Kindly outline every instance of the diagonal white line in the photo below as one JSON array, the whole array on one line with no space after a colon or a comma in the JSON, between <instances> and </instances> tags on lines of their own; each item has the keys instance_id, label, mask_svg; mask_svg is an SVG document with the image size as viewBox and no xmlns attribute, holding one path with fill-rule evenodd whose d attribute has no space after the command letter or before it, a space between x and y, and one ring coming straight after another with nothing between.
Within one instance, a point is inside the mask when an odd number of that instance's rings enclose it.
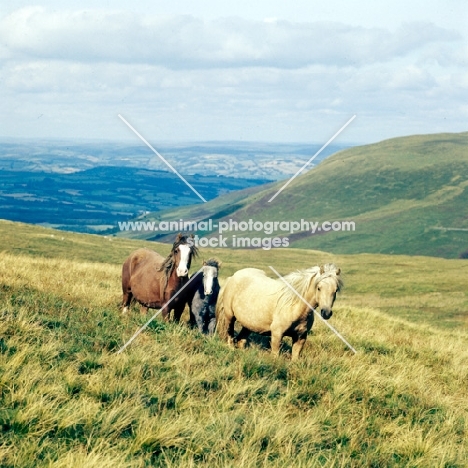
<instances>
[{"instance_id":1,"label":"diagonal white line","mask_svg":"<svg viewBox=\"0 0 468 468\"><path fill-rule=\"evenodd\" d=\"M199 273L203 271L203 268L200 268L189 280L182 288L178 290L176 294L168 301L138 330L119 350L116 354L121 354L134 340L142 331L146 329L153 320L160 314L162 310L186 288Z\"/></svg>"},{"instance_id":2,"label":"diagonal white line","mask_svg":"<svg viewBox=\"0 0 468 468\"><path fill-rule=\"evenodd\" d=\"M351 349L354 353L358 353L357 352L354 347L352 347L344 337L318 313L290 284L278 273L274 267L270 266L269 267L278 277L280 279L287 285L289 289L295 293L295 295L299 297L322 321L324 323Z\"/></svg>"},{"instance_id":3,"label":"diagonal white line","mask_svg":"<svg viewBox=\"0 0 468 468\"><path fill-rule=\"evenodd\" d=\"M206 203L207 201L180 173L152 146L121 114L120 114L118 116L137 136L157 155L176 175L196 194L202 201Z\"/></svg>"},{"instance_id":4,"label":"diagonal white line","mask_svg":"<svg viewBox=\"0 0 468 468\"><path fill-rule=\"evenodd\" d=\"M299 174L327 147L356 117L356 115L352 115L354 116L350 119L349 119L347 123L341 127L339 131L334 134L311 158L299 169L293 177L276 192L274 196L267 201L270 202L276 198Z\"/></svg>"}]
</instances>

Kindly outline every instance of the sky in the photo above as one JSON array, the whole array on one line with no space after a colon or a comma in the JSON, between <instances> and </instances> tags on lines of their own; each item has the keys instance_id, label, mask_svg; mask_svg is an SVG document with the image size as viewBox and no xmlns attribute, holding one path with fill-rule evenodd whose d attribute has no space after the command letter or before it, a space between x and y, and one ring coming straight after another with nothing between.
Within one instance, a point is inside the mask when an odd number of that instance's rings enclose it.
<instances>
[{"instance_id":1,"label":"sky","mask_svg":"<svg viewBox=\"0 0 468 468\"><path fill-rule=\"evenodd\" d=\"M151 143L201 141L325 142L355 115L355 119L336 137L336 143L370 143L403 135L468 131L468 3L464 0L327 1L320 4L307 0L267 0L226 2L217 0L147 1L33 1L11 0L0 5L0 137L13 138L94 139L135 141L135 136L117 115L122 116Z\"/></svg>"}]
</instances>

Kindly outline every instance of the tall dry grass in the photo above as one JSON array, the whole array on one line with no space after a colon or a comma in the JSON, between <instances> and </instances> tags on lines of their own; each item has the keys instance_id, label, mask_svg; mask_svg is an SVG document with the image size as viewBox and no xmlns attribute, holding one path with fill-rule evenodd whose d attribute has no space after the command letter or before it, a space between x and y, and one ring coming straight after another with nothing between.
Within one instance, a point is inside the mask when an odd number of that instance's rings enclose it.
<instances>
[{"instance_id":1,"label":"tall dry grass","mask_svg":"<svg viewBox=\"0 0 468 468\"><path fill-rule=\"evenodd\" d=\"M320 323L316 323L304 349L303 357L295 364L289 360L290 342L286 341L280 359L274 359L255 338L248 350L233 350L216 337L209 340L184 325L165 324L157 319L121 356L115 352L146 320L136 309L127 317L120 316L120 266L4 253L0 255L0 466L10 467L50 467L241 466L414 467L463 467L468 465L468 333L461 331L438 329L428 325L412 323L368 307L357 307L338 297L332 322L359 351L355 356Z\"/></svg>"}]
</instances>

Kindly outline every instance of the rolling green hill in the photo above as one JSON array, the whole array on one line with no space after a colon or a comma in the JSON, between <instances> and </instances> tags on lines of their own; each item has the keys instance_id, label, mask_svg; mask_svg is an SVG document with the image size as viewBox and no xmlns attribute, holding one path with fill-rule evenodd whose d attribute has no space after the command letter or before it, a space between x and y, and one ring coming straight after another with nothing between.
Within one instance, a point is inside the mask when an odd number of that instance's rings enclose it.
<instances>
[{"instance_id":1,"label":"rolling green hill","mask_svg":"<svg viewBox=\"0 0 468 468\"><path fill-rule=\"evenodd\" d=\"M326 250L338 253L356 253L360 252L421 255L456 258L468 251L468 132L455 134L420 135L393 139L370 145L351 148L337 153L324 161L314 169L298 177L270 203L268 201L285 182L271 184L262 191L252 194L241 192L220 197L206 204L170 210L158 214L158 220L197 220L205 218L264 221L298 221L302 219L322 223L326 221L351 221L355 223L355 230L342 232L297 232L292 235L277 230L276 234L288 237L290 246ZM156 237L154 232L132 233L128 232L120 235L148 238ZM236 232L242 235L259 236L254 232ZM156 219L150 215L147 219Z\"/></svg>"},{"instance_id":2,"label":"rolling green hill","mask_svg":"<svg viewBox=\"0 0 468 468\"><path fill-rule=\"evenodd\" d=\"M165 254L169 245L57 231L24 224L0 221L0 467L72 467L77 468L186 467L352 467L466 467L468 463L468 336L466 281L468 264L465 260L371 254L339 255L301 249L255 250L203 250L192 268L214 253L222 259L221 282L240 267L276 265L281 273L331 260L342 268L346 286L337 298L331 323L358 349L354 355L321 323L314 324L300 361L290 362L290 341L285 339L280 358L274 359L261 341L253 336L251 346L245 350L231 348L216 336L209 339L184 324L164 323L157 318L120 356L116 352L148 318L136 309L124 317L120 312L120 265L130 251L145 244Z\"/></svg>"}]
</instances>

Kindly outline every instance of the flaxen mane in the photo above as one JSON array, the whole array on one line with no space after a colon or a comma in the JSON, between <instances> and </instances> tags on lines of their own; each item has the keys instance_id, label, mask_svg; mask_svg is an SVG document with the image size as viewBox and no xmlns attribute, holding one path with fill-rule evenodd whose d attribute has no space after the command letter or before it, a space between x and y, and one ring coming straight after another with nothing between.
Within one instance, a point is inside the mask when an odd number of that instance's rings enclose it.
<instances>
[{"instance_id":1,"label":"flaxen mane","mask_svg":"<svg viewBox=\"0 0 468 468\"><path fill-rule=\"evenodd\" d=\"M316 284L323 279L328 277L332 277L336 281L337 291L338 292L342 289L344 285L342 279L340 275L340 270L335 264L329 263L322 266L323 272L314 280Z\"/></svg>"},{"instance_id":2,"label":"flaxen mane","mask_svg":"<svg viewBox=\"0 0 468 468\"><path fill-rule=\"evenodd\" d=\"M339 274L339 269L333 264L329 263L322 266L316 266L302 270L298 270L283 277L284 280L278 279L282 284L281 291L278 298L277 307L290 307L301 300L295 292L290 288L293 288L302 298L312 283L313 287L316 288L318 283L329 276L335 280L337 288L337 293L343 286L343 282ZM291 287L284 283L285 280Z\"/></svg>"}]
</instances>

